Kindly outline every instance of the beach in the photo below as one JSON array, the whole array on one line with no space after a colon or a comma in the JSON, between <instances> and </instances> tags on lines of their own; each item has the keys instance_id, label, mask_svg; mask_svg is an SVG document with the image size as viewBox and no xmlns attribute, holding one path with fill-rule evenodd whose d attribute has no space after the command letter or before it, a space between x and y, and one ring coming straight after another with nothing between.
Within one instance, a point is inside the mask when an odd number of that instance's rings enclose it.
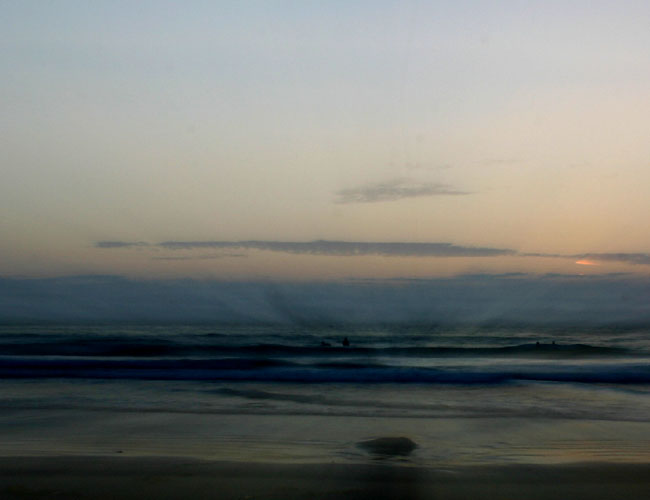
<instances>
[{"instance_id":1,"label":"beach","mask_svg":"<svg viewBox=\"0 0 650 500\"><path fill-rule=\"evenodd\" d=\"M307 499L546 499L569 498L576 499L647 498L650 494L650 465L647 442L648 424L641 422L626 422L476 418L447 419L340 417L293 415L219 415L207 413L118 412L42 409L38 411L3 411L0 434L3 444L0 460L0 499L142 499Z\"/></svg>"},{"instance_id":2,"label":"beach","mask_svg":"<svg viewBox=\"0 0 650 500\"><path fill-rule=\"evenodd\" d=\"M539 344L531 340L549 333L512 329L483 331L367 328L363 330L292 327L173 326L95 327L69 325L64 327L4 327L0 371L0 499L68 498L369 499L455 499L648 498L650 494L650 357L646 332L570 332ZM334 347L335 338L346 336L351 340L351 347Z\"/></svg>"},{"instance_id":3,"label":"beach","mask_svg":"<svg viewBox=\"0 0 650 500\"><path fill-rule=\"evenodd\" d=\"M520 465L495 467L483 466L442 469L380 465L305 464L266 464L206 461L165 457L153 458L106 457L14 457L0 459L0 495L6 499L51 498L139 499L143 498L176 499L184 498L234 500L249 499L435 499L463 499L467 498L510 499L514 498L541 499L571 498L576 499L648 498L650 494L650 465L577 464L560 466Z\"/></svg>"}]
</instances>

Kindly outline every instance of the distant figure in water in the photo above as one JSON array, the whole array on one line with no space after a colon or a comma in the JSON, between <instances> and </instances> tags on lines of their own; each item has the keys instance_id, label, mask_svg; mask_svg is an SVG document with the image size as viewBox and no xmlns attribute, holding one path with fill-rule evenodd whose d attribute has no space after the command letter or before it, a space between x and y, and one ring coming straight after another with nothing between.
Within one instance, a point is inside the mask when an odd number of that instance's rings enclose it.
<instances>
[{"instance_id":1,"label":"distant figure in water","mask_svg":"<svg viewBox=\"0 0 650 500\"><path fill-rule=\"evenodd\" d=\"M351 344L350 343L347 337L345 337L342 342L342 345L346 347L347 347Z\"/></svg>"}]
</instances>

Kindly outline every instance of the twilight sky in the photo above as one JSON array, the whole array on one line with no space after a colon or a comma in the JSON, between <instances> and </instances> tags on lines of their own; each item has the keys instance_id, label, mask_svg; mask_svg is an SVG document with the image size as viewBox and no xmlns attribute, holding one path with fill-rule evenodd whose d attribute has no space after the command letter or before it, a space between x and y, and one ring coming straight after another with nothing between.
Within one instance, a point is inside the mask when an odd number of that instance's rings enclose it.
<instances>
[{"instance_id":1,"label":"twilight sky","mask_svg":"<svg viewBox=\"0 0 650 500\"><path fill-rule=\"evenodd\" d=\"M646 1L328 1L181 1L0 1L0 171L0 276L42 277L81 274L117 274L135 277L197 277L235 279L310 279L430 277L478 273L650 274L650 4Z\"/></svg>"}]
</instances>

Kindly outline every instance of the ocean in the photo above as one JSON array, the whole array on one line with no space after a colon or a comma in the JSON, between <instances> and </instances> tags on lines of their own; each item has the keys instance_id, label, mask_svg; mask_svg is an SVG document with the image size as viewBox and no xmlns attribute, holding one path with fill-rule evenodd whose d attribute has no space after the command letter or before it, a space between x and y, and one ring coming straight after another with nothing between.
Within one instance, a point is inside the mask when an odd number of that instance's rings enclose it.
<instances>
[{"instance_id":1,"label":"ocean","mask_svg":"<svg viewBox=\"0 0 650 500\"><path fill-rule=\"evenodd\" d=\"M592 328L458 327L415 324L350 326L320 324L188 325L15 325L0 326L0 456L86 455L181 456L233 461L331 463L381 462L432 467L479 464L650 463L650 332L643 328ZM363 445L377 439L407 437L413 448Z\"/></svg>"}]
</instances>

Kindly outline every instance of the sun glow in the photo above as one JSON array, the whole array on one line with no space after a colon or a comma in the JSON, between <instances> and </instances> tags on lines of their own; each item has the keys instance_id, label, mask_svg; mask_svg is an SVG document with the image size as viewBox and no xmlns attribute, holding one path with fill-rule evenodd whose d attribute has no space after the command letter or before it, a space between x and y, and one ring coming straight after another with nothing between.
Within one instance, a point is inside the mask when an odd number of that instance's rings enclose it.
<instances>
[{"instance_id":1,"label":"sun glow","mask_svg":"<svg viewBox=\"0 0 650 500\"><path fill-rule=\"evenodd\" d=\"M587 259L582 259L575 262L575 264L581 265L592 266L596 266L600 265L600 264L594 261Z\"/></svg>"}]
</instances>

